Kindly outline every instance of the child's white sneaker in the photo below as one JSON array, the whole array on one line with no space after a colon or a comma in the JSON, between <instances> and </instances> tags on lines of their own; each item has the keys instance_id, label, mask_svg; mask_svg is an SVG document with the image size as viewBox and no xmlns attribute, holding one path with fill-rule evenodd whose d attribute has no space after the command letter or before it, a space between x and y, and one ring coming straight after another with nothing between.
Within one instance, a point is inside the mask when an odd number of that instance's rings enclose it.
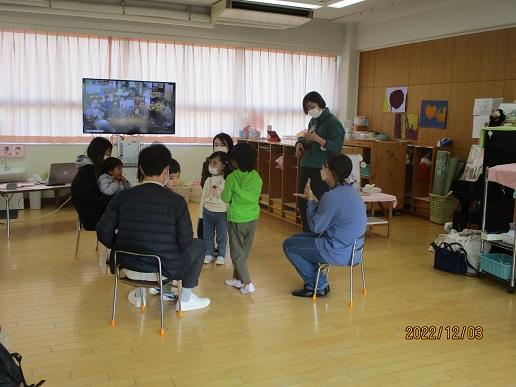
<instances>
[{"instance_id":1,"label":"child's white sneaker","mask_svg":"<svg viewBox=\"0 0 516 387\"><path fill-rule=\"evenodd\" d=\"M234 287L238 289L242 288L243 285L241 281L233 278L231 279L227 279L225 280L225 284L228 286Z\"/></svg>"},{"instance_id":2,"label":"child's white sneaker","mask_svg":"<svg viewBox=\"0 0 516 387\"><path fill-rule=\"evenodd\" d=\"M202 309L208 307L210 304L210 299L208 298L203 298L199 297L193 293L192 293L188 302L181 302L181 310L184 311L188 311ZM179 311L179 301L176 305L176 311Z\"/></svg>"},{"instance_id":3,"label":"child's white sneaker","mask_svg":"<svg viewBox=\"0 0 516 387\"><path fill-rule=\"evenodd\" d=\"M160 289L158 288L149 288L149 293L152 295L156 295L160 293Z\"/></svg>"},{"instance_id":4,"label":"child's white sneaker","mask_svg":"<svg viewBox=\"0 0 516 387\"><path fill-rule=\"evenodd\" d=\"M141 292L145 292L143 294L143 304L145 307L146 303L146 295L145 288L135 288L129 292L128 297L129 302L130 302L137 308L141 308L142 301Z\"/></svg>"},{"instance_id":5,"label":"child's white sneaker","mask_svg":"<svg viewBox=\"0 0 516 387\"><path fill-rule=\"evenodd\" d=\"M204 259L204 264L208 264L212 262L213 262L214 258L212 255L206 255Z\"/></svg>"},{"instance_id":6,"label":"child's white sneaker","mask_svg":"<svg viewBox=\"0 0 516 387\"><path fill-rule=\"evenodd\" d=\"M255 292L255 286L252 284L254 283L250 283L246 285L242 284L242 288L241 286L240 291L242 294L249 294Z\"/></svg>"},{"instance_id":7,"label":"child's white sneaker","mask_svg":"<svg viewBox=\"0 0 516 387\"><path fill-rule=\"evenodd\" d=\"M222 256L218 256L215 262L215 265L224 265L225 263L225 258Z\"/></svg>"},{"instance_id":8,"label":"child's white sneaker","mask_svg":"<svg viewBox=\"0 0 516 387\"><path fill-rule=\"evenodd\" d=\"M163 301L169 301L174 302L178 300L178 299L177 295L173 292L167 292L165 290L161 296Z\"/></svg>"}]
</instances>

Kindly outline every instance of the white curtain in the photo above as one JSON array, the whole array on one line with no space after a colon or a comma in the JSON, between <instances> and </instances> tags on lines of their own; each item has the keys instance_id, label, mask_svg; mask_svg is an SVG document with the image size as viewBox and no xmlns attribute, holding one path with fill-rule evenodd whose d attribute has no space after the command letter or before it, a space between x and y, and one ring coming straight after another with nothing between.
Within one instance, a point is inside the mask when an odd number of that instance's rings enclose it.
<instances>
[{"instance_id":1,"label":"white curtain","mask_svg":"<svg viewBox=\"0 0 516 387\"><path fill-rule=\"evenodd\" d=\"M82 136L82 116L81 105L83 77L162 81L172 81L177 83L176 106L176 135L182 137L210 137L221 131L237 135L239 129L250 123L260 130L270 125L281 135L292 135L306 127L307 119L302 110L301 101L306 92L315 90L321 93L330 108L336 107L337 58L333 56L239 48L192 45L171 42L109 38L68 36L6 31L0 31L0 135L17 136Z\"/></svg>"}]
</instances>

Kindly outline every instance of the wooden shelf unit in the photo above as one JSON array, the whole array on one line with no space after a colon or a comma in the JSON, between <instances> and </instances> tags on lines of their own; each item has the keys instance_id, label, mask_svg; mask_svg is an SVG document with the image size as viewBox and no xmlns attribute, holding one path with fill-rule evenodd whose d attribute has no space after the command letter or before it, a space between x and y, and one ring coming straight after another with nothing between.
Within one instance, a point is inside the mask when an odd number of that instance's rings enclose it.
<instances>
[{"instance_id":1,"label":"wooden shelf unit","mask_svg":"<svg viewBox=\"0 0 516 387\"><path fill-rule=\"evenodd\" d=\"M432 190L433 179L435 160L437 152L437 148L433 146L416 145L410 144L407 147L407 156L408 162L406 168L405 193L404 209L414 215L423 217L429 219L429 194ZM420 166L420 160L424 157L428 157L432 164L425 173Z\"/></svg>"},{"instance_id":2,"label":"wooden shelf unit","mask_svg":"<svg viewBox=\"0 0 516 387\"><path fill-rule=\"evenodd\" d=\"M374 184L382 189L382 192L396 196L398 201L398 208L402 209L404 205L405 187L405 173L400 173L400 171L405 171L406 164L407 142L391 141L361 140L345 140L342 153L347 154L361 154L364 162L369 165L369 176L361 175L361 185L370 184Z\"/></svg>"},{"instance_id":3,"label":"wooden shelf unit","mask_svg":"<svg viewBox=\"0 0 516 387\"><path fill-rule=\"evenodd\" d=\"M405 209L414 214L429 217L429 207L428 194L431 190L433 172L429 171L430 179L419 179L413 168L407 168L406 162L408 149L412 149L416 158L416 164L419 165L419 160L429 152L433 152L433 164L435 160L435 151L434 147L414 146L406 142L365 140L346 140L342 149L342 154L360 154L369 166L369 176L361 176L362 185L369 183L378 185L385 193L395 195L398 202L398 209ZM297 225L301 225L298 199L292 195L297 192L299 174L299 162L295 155L295 142L289 141L278 143L273 143L263 140L238 139L239 142L247 142L257 150L257 170L263 180L263 185L260 202L261 209L271 215ZM283 169L278 169L276 160L283 155Z\"/></svg>"},{"instance_id":4,"label":"wooden shelf unit","mask_svg":"<svg viewBox=\"0 0 516 387\"><path fill-rule=\"evenodd\" d=\"M295 142L277 143L272 143L267 141L246 139L238 139L238 141L249 143L257 150L257 170L262 179L263 183L262 191L260 199L260 205L263 211L271 215L282 219L290 223L301 226L301 220L298 209L297 199L293 194L297 192L297 187L299 175L298 160L295 155ZM283 155L283 169L279 169L276 160Z\"/></svg>"}]
</instances>

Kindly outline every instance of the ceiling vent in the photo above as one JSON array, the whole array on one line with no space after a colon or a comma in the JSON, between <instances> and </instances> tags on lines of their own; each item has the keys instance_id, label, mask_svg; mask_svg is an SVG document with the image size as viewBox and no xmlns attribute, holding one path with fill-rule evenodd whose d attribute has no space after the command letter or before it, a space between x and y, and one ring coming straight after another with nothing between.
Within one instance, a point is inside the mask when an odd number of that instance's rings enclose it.
<instances>
[{"instance_id":1,"label":"ceiling vent","mask_svg":"<svg viewBox=\"0 0 516 387\"><path fill-rule=\"evenodd\" d=\"M313 20L313 11L308 9L296 8L242 1L221 0L212 6L211 14L213 23L218 24L273 29L281 30L299 26Z\"/></svg>"}]
</instances>

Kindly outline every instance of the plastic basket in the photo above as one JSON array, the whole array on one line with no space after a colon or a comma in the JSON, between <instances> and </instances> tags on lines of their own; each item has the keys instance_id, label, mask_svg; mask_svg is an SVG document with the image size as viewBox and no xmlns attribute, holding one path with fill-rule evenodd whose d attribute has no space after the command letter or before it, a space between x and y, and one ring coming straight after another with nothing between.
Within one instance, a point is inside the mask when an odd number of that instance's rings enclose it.
<instances>
[{"instance_id":1,"label":"plastic basket","mask_svg":"<svg viewBox=\"0 0 516 387\"><path fill-rule=\"evenodd\" d=\"M453 220L453 215L456 208L457 203L456 199L452 196L445 196L430 194L430 221L437 224L444 224Z\"/></svg>"},{"instance_id":2,"label":"plastic basket","mask_svg":"<svg viewBox=\"0 0 516 387\"><path fill-rule=\"evenodd\" d=\"M190 194L192 187L191 185L188 185L184 186L178 186L174 187L174 192L175 192L180 195L185 199L187 203L189 202Z\"/></svg>"},{"instance_id":3,"label":"plastic basket","mask_svg":"<svg viewBox=\"0 0 516 387\"><path fill-rule=\"evenodd\" d=\"M480 254L480 270L491 274L499 278L506 280L510 280L512 272L512 257L506 254L496 253L492 253L490 254Z\"/></svg>"}]
</instances>

